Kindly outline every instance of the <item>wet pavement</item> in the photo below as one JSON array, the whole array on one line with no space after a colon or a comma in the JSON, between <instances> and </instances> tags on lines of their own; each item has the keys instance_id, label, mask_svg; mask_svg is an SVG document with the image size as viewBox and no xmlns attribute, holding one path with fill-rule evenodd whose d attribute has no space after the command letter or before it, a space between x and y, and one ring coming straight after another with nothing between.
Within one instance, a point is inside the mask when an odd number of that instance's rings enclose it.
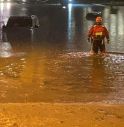
<instances>
[{"instance_id":1,"label":"wet pavement","mask_svg":"<svg viewBox=\"0 0 124 127\"><path fill-rule=\"evenodd\" d=\"M111 6L104 6L100 9L98 6L97 11L101 11L104 18L104 23L110 32L110 44L105 46L109 53L105 56L89 56L88 52L90 51L91 46L89 42L87 42L87 32L89 28L94 22L86 19L86 14L91 11L92 13L93 5L86 5L82 4L78 5L73 5L69 4L66 8L62 8L62 6L52 6L28 5L27 4L21 5L17 3L0 3L0 13L1 15L0 20L6 22L9 16L14 15L37 15L40 21L40 28L32 30L28 30L29 33L22 31L24 32L19 33L19 31L10 31L2 34L1 30L1 36L0 49L0 102L80 102L92 102L117 103L124 103L124 46L123 42L124 38L124 13L123 15L124 7L117 6L117 14L111 14Z\"/></svg>"}]
</instances>

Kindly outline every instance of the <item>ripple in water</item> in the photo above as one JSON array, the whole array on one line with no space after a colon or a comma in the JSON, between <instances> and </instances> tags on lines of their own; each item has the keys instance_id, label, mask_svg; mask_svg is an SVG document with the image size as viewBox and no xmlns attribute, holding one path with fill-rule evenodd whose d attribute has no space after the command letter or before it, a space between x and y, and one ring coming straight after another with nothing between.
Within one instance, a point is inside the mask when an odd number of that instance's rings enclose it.
<instances>
[{"instance_id":1,"label":"ripple in water","mask_svg":"<svg viewBox=\"0 0 124 127\"><path fill-rule=\"evenodd\" d=\"M4 76L16 78L20 76L20 74L24 69L26 61L26 59L25 58L21 58L16 62L12 62L8 64L0 69L0 76Z\"/></svg>"}]
</instances>

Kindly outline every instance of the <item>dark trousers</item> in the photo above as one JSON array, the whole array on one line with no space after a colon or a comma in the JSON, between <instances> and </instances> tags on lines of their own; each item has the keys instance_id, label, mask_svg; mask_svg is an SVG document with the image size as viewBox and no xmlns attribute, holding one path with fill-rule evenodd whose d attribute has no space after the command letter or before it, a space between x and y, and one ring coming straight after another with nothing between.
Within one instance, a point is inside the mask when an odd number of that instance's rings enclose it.
<instances>
[{"instance_id":1,"label":"dark trousers","mask_svg":"<svg viewBox=\"0 0 124 127\"><path fill-rule=\"evenodd\" d=\"M105 53L105 45L103 41L104 40L94 40L92 41L93 45L92 49L94 53L98 53L99 49L101 53Z\"/></svg>"}]
</instances>

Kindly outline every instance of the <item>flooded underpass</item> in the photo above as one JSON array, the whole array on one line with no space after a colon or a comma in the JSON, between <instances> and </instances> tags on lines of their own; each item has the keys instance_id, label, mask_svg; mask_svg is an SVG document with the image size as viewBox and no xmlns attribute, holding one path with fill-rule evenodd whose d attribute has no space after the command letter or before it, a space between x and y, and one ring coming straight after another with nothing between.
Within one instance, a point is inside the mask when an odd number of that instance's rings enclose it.
<instances>
[{"instance_id":1,"label":"flooded underpass","mask_svg":"<svg viewBox=\"0 0 124 127\"><path fill-rule=\"evenodd\" d=\"M40 28L32 30L29 30L29 34L22 32L22 33L10 31L5 33L1 31L0 54L0 102L16 102L20 103L21 102L25 103L30 102L64 102L68 103L75 102L99 102L119 104L124 102L124 46L123 42L124 38L124 16L123 12L124 10L123 6L117 6L117 13L112 15L110 11L111 7L109 6L102 6L101 11L104 19L104 23L110 32L110 44L106 45L107 50L109 53L105 56L90 56L89 53L91 45L87 40L87 32L89 28L94 22L86 19L86 14L92 11L93 5L78 5L72 6L70 3L65 9L60 6L45 6L25 4L23 5L16 3L0 3L1 11L0 9L1 16L0 21L7 21L8 17L12 15L37 15L40 21Z\"/></svg>"}]
</instances>

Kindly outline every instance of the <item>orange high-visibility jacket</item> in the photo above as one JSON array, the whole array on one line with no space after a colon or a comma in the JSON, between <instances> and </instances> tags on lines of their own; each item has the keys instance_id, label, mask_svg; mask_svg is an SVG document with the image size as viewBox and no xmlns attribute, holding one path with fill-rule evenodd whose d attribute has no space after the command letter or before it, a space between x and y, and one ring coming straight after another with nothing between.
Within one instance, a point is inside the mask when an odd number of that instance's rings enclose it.
<instances>
[{"instance_id":1,"label":"orange high-visibility jacket","mask_svg":"<svg viewBox=\"0 0 124 127\"><path fill-rule=\"evenodd\" d=\"M108 40L109 38L109 33L106 27L102 25L93 25L90 29L88 33L88 37L93 39L93 40L97 39L97 35L98 36L102 39L104 39L106 37Z\"/></svg>"}]
</instances>

